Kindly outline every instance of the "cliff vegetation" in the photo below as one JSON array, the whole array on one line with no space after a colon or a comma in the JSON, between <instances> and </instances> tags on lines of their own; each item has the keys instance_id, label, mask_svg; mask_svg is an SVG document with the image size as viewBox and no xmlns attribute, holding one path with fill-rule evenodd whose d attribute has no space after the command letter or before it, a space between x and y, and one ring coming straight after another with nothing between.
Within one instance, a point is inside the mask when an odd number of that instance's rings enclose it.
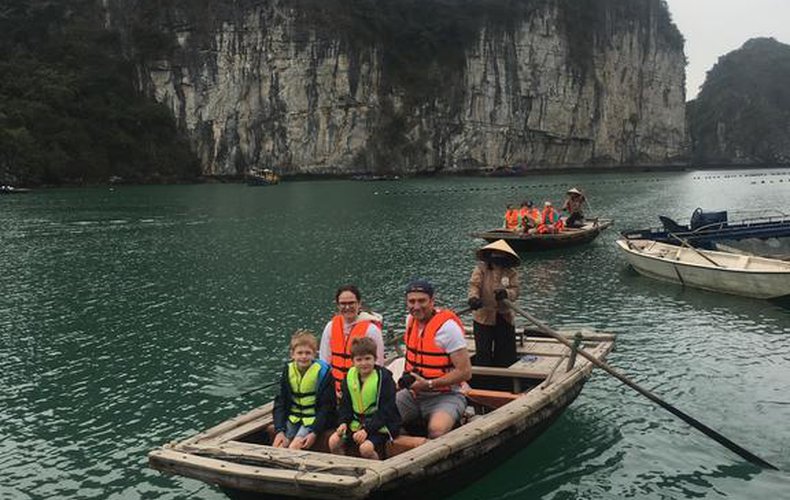
<instances>
[{"instance_id":1,"label":"cliff vegetation","mask_svg":"<svg viewBox=\"0 0 790 500\"><path fill-rule=\"evenodd\" d=\"M199 167L185 140L180 137L169 109L141 95L135 88L136 76L134 63L124 55L118 34L102 28L102 15L95 2L90 0L64 0L56 1L10 0L0 10L0 182L21 185L105 182L112 176L138 182L176 179L198 175Z\"/></svg>"},{"instance_id":2,"label":"cliff vegetation","mask_svg":"<svg viewBox=\"0 0 790 500\"><path fill-rule=\"evenodd\" d=\"M699 164L719 165L734 164L790 164L790 66L790 46L769 38L756 38L748 41L739 49L721 57L716 65L709 71L697 99L688 103L687 112L694 159Z\"/></svg>"}]
</instances>

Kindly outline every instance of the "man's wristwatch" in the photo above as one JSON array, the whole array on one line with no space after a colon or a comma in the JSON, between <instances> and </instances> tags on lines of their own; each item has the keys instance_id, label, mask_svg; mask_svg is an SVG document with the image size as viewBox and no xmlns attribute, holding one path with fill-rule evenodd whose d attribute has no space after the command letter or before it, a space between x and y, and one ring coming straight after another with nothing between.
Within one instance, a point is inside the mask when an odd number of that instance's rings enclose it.
<instances>
[{"instance_id":1,"label":"man's wristwatch","mask_svg":"<svg viewBox=\"0 0 790 500\"><path fill-rule=\"evenodd\" d=\"M433 390L433 380L431 379L429 380L428 381L428 386L429 390Z\"/></svg>"}]
</instances>

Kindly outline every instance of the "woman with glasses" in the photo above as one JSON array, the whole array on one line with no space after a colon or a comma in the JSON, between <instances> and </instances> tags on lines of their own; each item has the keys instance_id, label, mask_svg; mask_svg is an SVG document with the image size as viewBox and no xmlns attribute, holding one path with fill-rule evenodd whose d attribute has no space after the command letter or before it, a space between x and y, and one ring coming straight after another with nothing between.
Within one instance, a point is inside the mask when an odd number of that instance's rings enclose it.
<instances>
[{"instance_id":1,"label":"woman with glasses","mask_svg":"<svg viewBox=\"0 0 790 500\"><path fill-rule=\"evenodd\" d=\"M323 330L319 352L319 358L330 364L335 382L336 391L340 393L341 383L352 365L351 352L351 345L354 338L361 337L369 337L374 341L377 347L376 364L382 366L384 361L384 347L382 333L380 327L375 320L371 319L369 313L361 318L361 293L356 285L346 285L339 288L336 292L335 297L338 313L327 324Z\"/></svg>"}]
</instances>

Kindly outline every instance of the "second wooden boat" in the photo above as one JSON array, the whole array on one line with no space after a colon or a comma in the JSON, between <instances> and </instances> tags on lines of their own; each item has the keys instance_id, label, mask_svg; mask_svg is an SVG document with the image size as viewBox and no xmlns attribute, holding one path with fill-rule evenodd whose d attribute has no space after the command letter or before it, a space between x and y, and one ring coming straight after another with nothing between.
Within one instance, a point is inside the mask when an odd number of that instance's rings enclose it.
<instances>
[{"instance_id":1,"label":"second wooden boat","mask_svg":"<svg viewBox=\"0 0 790 500\"><path fill-rule=\"evenodd\" d=\"M468 407L463 425L434 441L418 435L402 435L387 445L387 458L379 461L325 453L327 436L321 437L312 451L296 451L270 447L272 435L272 402L182 441L168 444L149 453L149 466L164 472L194 478L219 486L231 496L272 495L306 498L346 498L389 497L434 498L466 485L520 449L544 431L579 394L593 369L593 364L554 339L527 336L518 348L520 359L508 368L473 367L474 377L467 395ZM578 333L583 348L595 358L603 360L613 347L614 336L609 334ZM511 390L488 390L475 388L480 376L505 382ZM389 366L396 375L403 363L400 359ZM474 352L474 341L468 338L469 351Z\"/></svg>"},{"instance_id":2,"label":"second wooden boat","mask_svg":"<svg viewBox=\"0 0 790 500\"><path fill-rule=\"evenodd\" d=\"M634 269L641 274L657 279L712 291L763 299L779 298L790 294L790 262L756 256L706 250L672 245L651 240L641 240L619 239L616 243Z\"/></svg>"},{"instance_id":3,"label":"second wooden boat","mask_svg":"<svg viewBox=\"0 0 790 500\"><path fill-rule=\"evenodd\" d=\"M491 242L503 239L516 251L535 251L548 250L569 247L588 243L595 239L601 232L613 224L613 219L586 219L584 225L579 228L565 228L562 232L551 234L544 234L516 232L504 229L497 229L472 233L472 236Z\"/></svg>"}]
</instances>

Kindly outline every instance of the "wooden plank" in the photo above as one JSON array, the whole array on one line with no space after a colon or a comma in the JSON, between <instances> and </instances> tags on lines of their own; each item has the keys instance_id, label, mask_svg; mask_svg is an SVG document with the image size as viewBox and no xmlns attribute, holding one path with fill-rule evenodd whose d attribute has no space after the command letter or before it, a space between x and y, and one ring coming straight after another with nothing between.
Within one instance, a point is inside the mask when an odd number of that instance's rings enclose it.
<instances>
[{"instance_id":1,"label":"wooden plank","mask_svg":"<svg viewBox=\"0 0 790 500\"><path fill-rule=\"evenodd\" d=\"M238 442L231 442L220 446L211 446L191 445L178 447L175 451L181 451L203 457L214 458L219 460L251 462L265 467L269 466L287 469L306 471L313 471L318 470L335 474L358 477L364 475L366 470L380 463L366 459L304 450L297 451L255 444Z\"/></svg>"},{"instance_id":2,"label":"wooden plank","mask_svg":"<svg viewBox=\"0 0 790 500\"><path fill-rule=\"evenodd\" d=\"M521 359L508 367L473 366L472 371L473 375L486 375L513 378L545 379L557 363L557 356L536 356L533 361L529 361Z\"/></svg>"},{"instance_id":3,"label":"wooden plank","mask_svg":"<svg viewBox=\"0 0 790 500\"><path fill-rule=\"evenodd\" d=\"M227 477L252 478L260 482L279 482L291 485L291 490L298 491L298 484L323 487L352 487L361 483L360 479L343 475L298 471L239 464L211 458L202 457L174 450L160 449L149 453L149 462L152 467L163 471L163 466L168 466L168 472L173 472L174 468L178 473L191 477L196 477L194 473L200 471L211 471L218 477L223 476Z\"/></svg>"}]
</instances>

